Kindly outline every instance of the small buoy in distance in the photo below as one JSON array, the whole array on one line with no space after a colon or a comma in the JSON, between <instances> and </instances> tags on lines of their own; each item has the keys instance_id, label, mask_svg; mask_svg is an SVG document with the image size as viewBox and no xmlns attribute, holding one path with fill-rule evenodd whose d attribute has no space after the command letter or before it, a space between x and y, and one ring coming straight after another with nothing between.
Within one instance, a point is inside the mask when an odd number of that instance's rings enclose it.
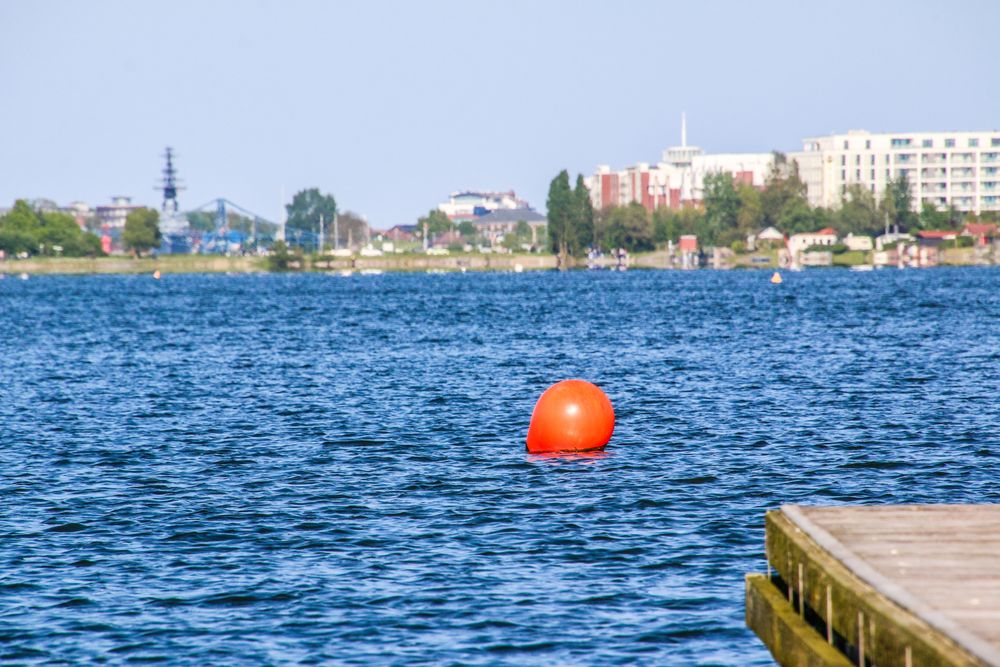
<instances>
[{"instance_id":1,"label":"small buoy in distance","mask_svg":"<svg viewBox=\"0 0 1000 667\"><path fill-rule=\"evenodd\" d=\"M528 453L575 452L601 449L609 442L614 429L615 417L612 405L606 394L594 384L581 379L572 379L558 382L547 389L539 398L532 413L526 440Z\"/></svg>"},{"instance_id":2,"label":"small buoy in distance","mask_svg":"<svg viewBox=\"0 0 1000 667\"><path fill-rule=\"evenodd\" d=\"M157 280L159 280L161 276L161 272L159 270L155 270L153 274L153 278Z\"/></svg>"},{"instance_id":3,"label":"small buoy in distance","mask_svg":"<svg viewBox=\"0 0 1000 667\"><path fill-rule=\"evenodd\" d=\"M775 271L772 276L770 280L771 284L781 284L782 282L782 277L779 272Z\"/></svg>"}]
</instances>

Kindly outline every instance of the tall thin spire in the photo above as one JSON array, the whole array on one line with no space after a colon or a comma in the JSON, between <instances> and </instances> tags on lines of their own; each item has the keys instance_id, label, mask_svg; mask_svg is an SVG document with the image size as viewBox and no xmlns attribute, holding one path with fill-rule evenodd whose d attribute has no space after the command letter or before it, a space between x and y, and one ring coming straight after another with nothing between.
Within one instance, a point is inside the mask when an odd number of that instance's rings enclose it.
<instances>
[{"instance_id":1,"label":"tall thin spire","mask_svg":"<svg viewBox=\"0 0 1000 667\"><path fill-rule=\"evenodd\" d=\"M682 111L681 128L681 146L686 148L686 113Z\"/></svg>"}]
</instances>

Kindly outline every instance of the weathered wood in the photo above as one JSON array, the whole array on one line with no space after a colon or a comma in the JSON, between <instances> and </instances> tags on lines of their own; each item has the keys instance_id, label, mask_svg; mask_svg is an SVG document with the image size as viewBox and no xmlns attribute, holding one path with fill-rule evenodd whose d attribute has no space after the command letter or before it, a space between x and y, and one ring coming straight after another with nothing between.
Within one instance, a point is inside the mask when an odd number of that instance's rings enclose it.
<instances>
[{"instance_id":1,"label":"weathered wood","mask_svg":"<svg viewBox=\"0 0 1000 667\"><path fill-rule=\"evenodd\" d=\"M1000 665L1000 505L960 506L924 505L871 507L785 507L766 516L768 561L788 587L795 612L805 613L807 607L827 627L829 638L854 660L883 666L958 665Z\"/></svg>"},{"instance_id":2,"label":"weathered wood","mask_svg":"<svg viewBox=\"0 0 1000 667\"><path fill-rule=\"evenodd\" d=\"M746 576L746 623L762 640L783 667L850 667L851 663L846 657L826 642L803 620L793 611L778 589L763 574L752 574Z\"/></svg>"}]
</instances>

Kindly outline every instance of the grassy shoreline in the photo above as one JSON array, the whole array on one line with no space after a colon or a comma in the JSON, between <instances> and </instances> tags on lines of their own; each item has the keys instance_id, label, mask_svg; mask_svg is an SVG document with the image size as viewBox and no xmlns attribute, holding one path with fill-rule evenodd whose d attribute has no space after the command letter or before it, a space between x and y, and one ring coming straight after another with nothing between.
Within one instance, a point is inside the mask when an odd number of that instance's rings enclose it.
<instances>
[{"instance_id":1,"label":"grassy shoreline","mask_svg":"<svg viewBox=\"0 0 1000 667\"><path fill-rule=\"evenodd\" d=\"M117 274L151 274L158 269L162 274L199 273L260 273L269 271L268 258L258 256L162 255L155 258L135 258L124 256L89 258L69 258L41 257L22 260L9 259L0 261L0 274L55 274L78 275ZM513 271L548 270L557 268L557 258L553 255L525 254L497 255L471 254L435 255L401 254L376 257L306 258L304 271L376 271L397 272L420 271ZM964 266L992 264L992 259L977 255L970 249L950 249L942 252L941 266ZM663 251L632 254L628 266L639 269L671 269L668 253ZM762 261L752 262L749 254L735 257L725 268L756 269L774 269L778 267L776 255L760 253L757 257ZM598 264L610 267L616 263L609 258L605 258ZM849 264L870 262L867 255L863 261L853 261ZM584 261L577 260L576 267L584 266Z\"/></svg>"}]
</instances>

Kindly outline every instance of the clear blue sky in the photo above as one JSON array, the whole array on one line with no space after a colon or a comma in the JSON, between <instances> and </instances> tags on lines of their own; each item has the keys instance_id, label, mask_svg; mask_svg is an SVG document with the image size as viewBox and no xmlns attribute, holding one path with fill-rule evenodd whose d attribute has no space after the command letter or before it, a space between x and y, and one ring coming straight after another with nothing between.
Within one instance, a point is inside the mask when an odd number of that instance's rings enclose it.
<instances>
[{"instance_id":1,"label":"clear blue sky","mask_svg":"<svg viewBox=\"0 0 1000 667\"><path fill-rule=\"evenodd\" d=\"M0 206L26 196L101 203L118 193L155 206L163 146L173 145L187 190L181 193L181 208L195 207L221 194L272 220L279 216L281 193L316 186L335 195L341 207L363 213L376 228L411 222L456 189L514 189L542 210L549 180L562 168L589 174L597 164L655 162L664 147L677 143L680 112L687 111L690 141L710 151L797 150L804 136L858 128L882 131L1000 128L1000 60L996 48L1000 3L988 1L674 2L663 1L339 2L67 2L4 0L0 6Z\"/></svg>"}]
</instances>

